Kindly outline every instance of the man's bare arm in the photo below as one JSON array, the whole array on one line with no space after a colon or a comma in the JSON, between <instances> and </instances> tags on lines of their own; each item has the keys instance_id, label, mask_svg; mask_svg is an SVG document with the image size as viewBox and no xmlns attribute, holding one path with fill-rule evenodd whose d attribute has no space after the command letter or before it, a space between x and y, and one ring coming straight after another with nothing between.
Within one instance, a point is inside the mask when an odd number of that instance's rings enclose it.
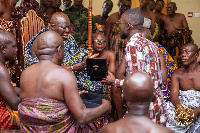
<instances>
[{"instance_id":1,"label":"man's bare arm","mask_svg":"<svg viewBox=\"0 0 200 133\"><path fill-rule=\"evenodd\" d=\"M106 43L106 49L109 49L110 45L109 39L110 40L109 38L111 30L112 22L112 16L111 16L106 20L105 25L105 29Z\"/></svg>"},{"instance_id":2,"label":"man's bare arm","mask_svg":"<svg viewBox=\"0 0 200 133\"><path fill-rule=\"evenodd\" d=\"M160 57L161 65L162 77L162 81L163 85L166 85L167 81L167 73L165 61L164 57L162 53L159 53Z\"/></svg>"},{"instance_id":3,"label":"man's bare arm","mask_svg":"<svg viewBox=\"0 0 200 133\"><path fill-rule=\"evenodd\" d=\"M176 70L172 75L171 80L170 95L170 101L176 106L180 104L180 99L178 98L179 90L179 83L178 74L179 70Z\"/></svg>"},{"instance_id":4,"label":"man's bare arm","mask_svg":"<svg viewBox=\"0 0 200 133\"><path fill-rule=\"evenodd\" d=\"M116 78L119 79L124 79L125 78L126 68L125 59L125 55L123 55L122 60L116 73Z\"/></svg>"},{"instance_id":5,"label":"man's bare arm","mask_svg":"<svg viewBox=\"0 0 200 133\"><path fill-rule=\"evenodd\" d=\"M20 103L20 99L16 94L13 87L12 87L10 79L10 76L7 70L7 69L2 66L0 66L0 94L1 96L7 103L12 110L18 110L18 104Z\"/></svg>"},{"instance_id":6,"label":"man's bare arm","mask_svg":"<svg viewBox=\"0 0 200 133\"><path fill-rule=\"evenodd\" d=\"M156 23L155 25L156 21L156 17L155 13L151 12L150 15L151 19L151 23L150 30L152 35L153 35L156 27Z\"/></svg>"},{"instance_id":7,"label":"man's bare arm","mask_svg":"<svg viewBox=\"0 0 200 133\"><path fill-rule=\"evenodd\" d=\"M115 75L116 69L116 64L115 66L116 61L116 57L114 52L112 51L110 51L109 54L109 58L110 58L108 70L109 71Z\"/></svg>"},{"instance_id":8,"label":"man's bare arm","mask_svg":"<svg viewBox=\"0 0 200 133\"><path fill-rule=\"evenodd\" d=\"M182 20L183 28L189 29L187 21L184 15L182 13Z\"/></svg>"},{"instance_id":9,"label":"man's bare arm","mask_svg":"<svg viewBox=\"0 0 200 133\"><path fill-rule=\"evenodd\" d=\"M85 107L81 98L79 95L77 87L76 79L74 75L69 71L64 70L66 71L62 73L64 93L65 101L69 109L72 113L77 121L81 124L85 124L93 121L98 118L104 114L108 111L109 111L111 107L110 102L104 99L102 100L102 104L99 106L95 108L85 108Z\"/></svg>"}]
</instances>

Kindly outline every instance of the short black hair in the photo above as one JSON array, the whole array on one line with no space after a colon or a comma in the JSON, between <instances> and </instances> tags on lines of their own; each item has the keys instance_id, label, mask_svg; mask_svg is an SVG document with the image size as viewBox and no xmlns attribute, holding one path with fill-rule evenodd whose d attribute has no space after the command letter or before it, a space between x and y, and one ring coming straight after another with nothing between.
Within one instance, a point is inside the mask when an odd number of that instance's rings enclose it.
<instances>
[{"instance_id":1,"label":"short black hair","mask_svg":"<svg viewBox=\"0 0 200 133\"><path fill-rule=\"evenodd\" d=\"M131 8L133 9L129 9L125 11L124 16L126 18L126 22L132 25L133 26L140 28L141 28L144 22L144 17L140 10L136 8Z\"/></svg>"},{"instance_id":2,"label":"short black hair","mask_svg":"<svg viewBox=\"0 0 200 133\"><path fill-rule=\"evenodd\" d=\"M163 2L164 4L166 3L162 0L157 0L156 3L159 1Z\"/></svg>"}]
</instances>

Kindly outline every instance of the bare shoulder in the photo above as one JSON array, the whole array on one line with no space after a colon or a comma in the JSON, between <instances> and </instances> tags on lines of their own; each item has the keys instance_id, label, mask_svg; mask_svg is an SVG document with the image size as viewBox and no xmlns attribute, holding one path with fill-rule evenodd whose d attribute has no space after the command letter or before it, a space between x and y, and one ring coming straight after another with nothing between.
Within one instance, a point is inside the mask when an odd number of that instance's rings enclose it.
<instances>
[{"instance_id":1,"label":"bare shoulder","mask_svg":"<svg viewBox=\"0 0 200 133\"><path fill-rule=\"evenodd\" d=\"M113 24L114 23L118 21L118 12L114 12L116 13L111 14L107 20L109 22Z\"/></svg>"},{"instance_id":2,"label":"bare shoulder","mask_svg":"<svg viewBox=\"0 0 200 133\"><path fill-rule=\"evenodd\" d=\"M1 63L0 64L0 78L2 79L6 78L10 78L9 75L8 71L5 66Z\"/></svg>"},{"instance_id":3,"label":"bare shoulder","mask_svg":"<svg viewBox=\"0 0 200 133\"><path fill-rule=\"evenodd\" d=\"M176 70L172 73L172 77L180 77L182 74L184 70L183 68L180 68Z\"/></svg>"},{"instance_id":4,"label":"bare shoulder","mask_svg":"<svg viewBox=\"0 0 200 133\"><path fill-rule=\"evenodd\" d=\"M115 56L115 52L110 50L106 50L107 55L110 56Z\"/></svg>"},{"instance_id":5,"label":"bare shoulder","mask_svg":"<svg viewBox=\"0 0 200 133\"><path fill-rule=\"evenodd\" d=\"M162 133L160 132L165 133L175 133L175 132L165 127L159 126L161 125L154 124L154 126L152 126L152 129L150 133Z\"/></svg>"},{"instance_id":6,"label":"bare shoulder","mask_svg":"<svg viewBox=\"0 0 200 133\"><path fill-rule=\"evenodd\" d=\"M184 19L185 17L185 15L180 13L176 13L176 18L179 18Z\"/></svg>"}]
</instances>

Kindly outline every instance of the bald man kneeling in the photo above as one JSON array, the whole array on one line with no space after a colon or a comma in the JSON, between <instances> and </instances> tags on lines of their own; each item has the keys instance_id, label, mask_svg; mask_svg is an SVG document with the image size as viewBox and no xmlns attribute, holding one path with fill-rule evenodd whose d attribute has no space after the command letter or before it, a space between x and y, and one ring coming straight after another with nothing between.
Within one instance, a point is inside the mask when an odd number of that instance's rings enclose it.
<instances>
[{"instance_id":1,"label":"bald man kneeling","mask_svg":"<svg viewBox=\"0 0 200 133\"><path fill-rule=\"evenodd\" d=\"M152 101L154 89L153 88L153 83L151 80L150 76L144 73L140 72L133 72L126 77L124 81L123 87L123 91L124 97L126 101L128 111L128 115L123 119L111 124L109 124L102 128L101 133L172 133L174 132L153 122L148 117L149 106L151 101Z\"/></svg>"},{"instance_id":2,"label":"bald man kneeling","mask_svg":"<svg viewBox=\"0 0 200 133\"><path fill-rule=\"evenodd\" d=\"M109 101L103 99L101 105L95 108L85 108L85 107L79 95L77 87L76 79L73 73L65 68L60 66L63 61L64 53L64 46L62 37L54 31L47 31L39 36L37 40L37 49L39 57L39 63L33 65L29 67L24 71L22 73L20 81L21 88L20 93L20 97L22 100L18 107L20 119L21 119L20 132L52 132L67 133L65 132L74 133L78 132L82 128L76 123L78 122L81 124L85 124L93 121L110 110L111 106Z\"/></svg>"}]
</instances>

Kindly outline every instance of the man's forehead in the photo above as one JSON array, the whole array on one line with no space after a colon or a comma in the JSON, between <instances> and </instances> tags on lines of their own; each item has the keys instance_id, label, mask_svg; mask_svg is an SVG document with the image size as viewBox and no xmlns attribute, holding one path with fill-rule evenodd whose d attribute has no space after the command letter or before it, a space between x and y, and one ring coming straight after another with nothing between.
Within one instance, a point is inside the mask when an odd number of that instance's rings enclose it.
<instances>
[{"instance_id":1,"label":"man's forehead","mask_svg":"<svg viewBox=\"0 0 200 133\"><path fill-rule=\"evenodd\" d=\"M131 2L127 0L123 0L119 3L122 5L131 5Z\"/></svg>"},{"instance_id":2,"label":"man's forehead","mask_svg":"<svg viewBox=\"0 0 200 133\"><path fill-rule=\"evenodd\" d=\"M173 3L168 3L168 7L171 6L169 7L174 7L177 6Z\"/></svg>"}]
</instances>

